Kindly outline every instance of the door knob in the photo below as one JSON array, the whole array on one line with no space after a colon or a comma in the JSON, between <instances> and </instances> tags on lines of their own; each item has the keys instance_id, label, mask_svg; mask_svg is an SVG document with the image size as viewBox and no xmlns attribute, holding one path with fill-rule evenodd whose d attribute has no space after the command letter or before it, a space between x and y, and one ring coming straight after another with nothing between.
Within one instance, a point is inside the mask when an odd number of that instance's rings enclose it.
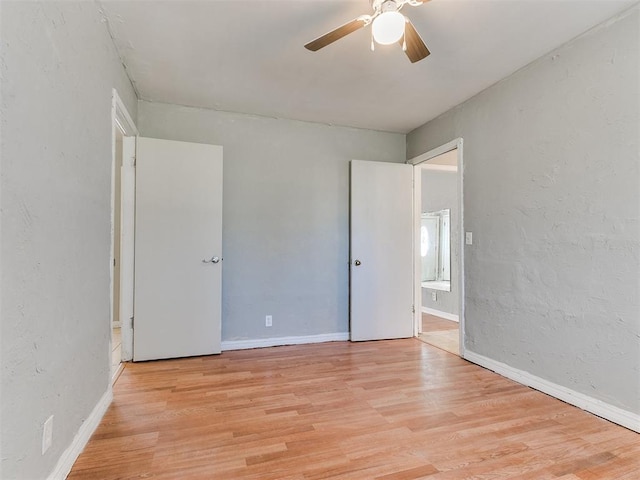
<instances>
[{"instance_id":1,"label":"door knob","mask_svg":"<svg viewBox=\"0 0 640 480\"><path fill-rule=\"evenodd\" d=\"M361 265L361 261L356 259L354 262L355 267L356 266L360 266Z\"/></svg>"},{"instance_id":2,"label":"door knob","mask_svg":"<svg viewBox=\"0 0 640 480\"><path fill-rule=\"evenodd\" d=\"M221 260L221 258L217 256L215 256L210 259L210 260L203 259L202 262L203 263L219 263Z\"/></svg>"}]
</instances>

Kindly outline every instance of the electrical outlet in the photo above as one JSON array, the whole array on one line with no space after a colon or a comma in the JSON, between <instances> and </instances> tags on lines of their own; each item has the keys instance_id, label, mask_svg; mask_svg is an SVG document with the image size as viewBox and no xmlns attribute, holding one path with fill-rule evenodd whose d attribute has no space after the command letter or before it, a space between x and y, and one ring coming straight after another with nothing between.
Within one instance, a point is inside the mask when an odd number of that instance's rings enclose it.
<instances>
[{"instance_id":1,"label":"electrical outlet","mask_svg":"<svg viewBox=\"0 0 640 480\"><path fill-rule=\"evenodd\" d=\"M431 294L432 301L437 301L437 292L433 291Z\"/></svg>"},{"instance_id":2,"label":"electrical outlet","mask_svg":"<svg viewBox=\"0 0 640 480\"><path fill-rule=\"evenodd\" d=\"M50 448L52 444L53 430L53 415L51 415L45 422L43 426L42 441L42 455L44 455L49 448Z\"/></svg>"},{"instance_id":3,"label":"electrical outlet","mask_svg":"<svg viewBox=\"0 0 640 480\"><path fill-rule=\"evenodd\" d=\"M265 320L265 326L267 327L271 327L272 325L272 315L266 315Z\"/></svg>"},{"instance_id":4,"label":"electrical outlet","mask_svg":"<svg viewBox=\"0 0 640 480\"><path fill-rule=\"evenodd\" d=\"M472 245L473 243L473 239L472 232L465 232L465 241L466 245Z\"/></svg>"}]
</instances>

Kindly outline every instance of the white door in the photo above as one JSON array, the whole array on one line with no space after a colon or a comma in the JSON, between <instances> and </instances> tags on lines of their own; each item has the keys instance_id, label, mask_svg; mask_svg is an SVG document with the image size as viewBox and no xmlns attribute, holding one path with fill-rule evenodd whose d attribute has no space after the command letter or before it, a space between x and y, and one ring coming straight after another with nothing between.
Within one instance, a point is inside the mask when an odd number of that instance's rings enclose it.
<instances>
[{"instance_id":1,"label":"white door","mask_svg":"<svg viewBox=\"0 0 640 480\"><path fill-rule=\"evenodd\" d=\"M218 146L145 138L138 138L136 161L135 295L134 314L134 361L213 354L221 352L222 190L222 147Z\"/></svg>"},{"instance_id":2,"label":"white door","mask_svg":"<svg viewBox=\"0 0 640 480\"><path fill-rule=\"evenodd\" d=\"M353 160L351 164L351 186L350 283L350 306L351 340L356 341L413 337L413 322L414 259L413 251L413 165Z\"/></svg>"}]
</instances>

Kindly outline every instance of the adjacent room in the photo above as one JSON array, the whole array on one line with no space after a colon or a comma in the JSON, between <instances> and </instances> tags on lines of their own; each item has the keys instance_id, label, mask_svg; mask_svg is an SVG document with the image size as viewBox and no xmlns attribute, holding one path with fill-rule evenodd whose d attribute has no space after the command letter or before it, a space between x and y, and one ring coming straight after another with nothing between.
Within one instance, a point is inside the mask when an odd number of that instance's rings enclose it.
<instances>
[{"instance_id":1,"label":"adjacent room","mask_svg":"<svg viewBox=\"0 0 640 480\"><path fill-rule=\"evenodd\" d=\"M4 480L106 479L444 479L485 478L587 480L640 478L640 8L638 0L159 0L0 1L0 266L0 478Z\"/></svg>"}]
</instances>

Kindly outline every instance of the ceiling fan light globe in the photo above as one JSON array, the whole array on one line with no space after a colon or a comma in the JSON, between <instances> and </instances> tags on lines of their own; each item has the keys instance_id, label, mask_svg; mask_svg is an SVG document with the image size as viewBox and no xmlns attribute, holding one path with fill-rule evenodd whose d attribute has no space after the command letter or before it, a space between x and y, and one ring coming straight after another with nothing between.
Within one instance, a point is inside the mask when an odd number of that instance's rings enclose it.
<instances>
[{"instance_id":1,"label":"ceiling fan light globe","mask_svg":"<svg viewBox=\"0 0 640 480\"><path fill-rule=\"evenodd\" d=\"M378 44L385 45L389 45L398 42L402 37L404 33L405 23L405 16L396 11L388 11L381 14L374 19L372 26L372 33L373 37Z\"/></svg>"}]
</instances>

